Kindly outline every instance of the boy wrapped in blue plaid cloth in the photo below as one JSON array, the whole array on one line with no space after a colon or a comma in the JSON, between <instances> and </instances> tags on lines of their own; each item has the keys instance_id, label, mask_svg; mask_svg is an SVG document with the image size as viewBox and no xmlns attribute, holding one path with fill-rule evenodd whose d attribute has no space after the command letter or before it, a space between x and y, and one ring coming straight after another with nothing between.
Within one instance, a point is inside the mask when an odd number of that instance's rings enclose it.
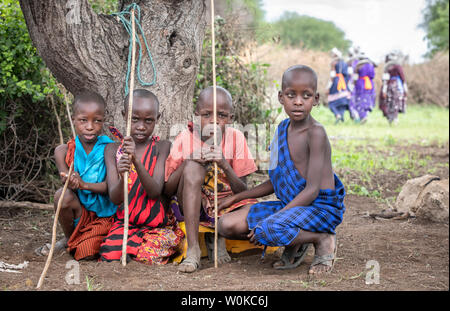
<instances>
[{"instance_id":1,"label":"boy wrapped in blue plaid cloth","mask_svg":"<svg viewBox=\"0 0 450 311\"><path fill-rule=\"evenodd\" d=\"M219 226L219 234L231 239L248 239L257 245L276 246L286 246L280 261L274 263L275 269L290 269L299 266L303 260L309 246L314 244L315 256L309 270L311 274L331 271L336 257L337 246L335 229L341 223L345 209L344 203L345 191L343 184L333 171L331 160L331 147L324 127L309 115L313 107L318 104L319 96L317 89L317 75L310 67L299 65L286 69L282 79L282 88L277 96L289 118L281 122L271 145L271 159L269 171L269 180L252 189L237 194L220 203L219 209L246 198L256 198L275 193L279 201L269 201L261 202L220 217Z\"/></svg>"}]
</instances>

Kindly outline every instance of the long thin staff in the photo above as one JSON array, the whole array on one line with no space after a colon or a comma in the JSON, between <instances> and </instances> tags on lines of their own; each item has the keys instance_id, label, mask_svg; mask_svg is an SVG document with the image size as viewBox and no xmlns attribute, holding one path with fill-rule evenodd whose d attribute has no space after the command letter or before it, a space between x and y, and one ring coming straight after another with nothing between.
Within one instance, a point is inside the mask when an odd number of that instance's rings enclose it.
<instances>
[{"instance_id":1,"label":"long thin staff","mask_svg":"<svg viewBox=\"0 0 450 311\"><path fill-rule=\"evenodd\" d=\"M48 269L53 255L56 241L56 232L58 221L60 211L65 193L68 187L69 180L73 171L74 162L73 160L68 170L67 178L60 196L55 213L52 232L52 239L51 246L45 265L39 280L36 288L39 289L42 285ZM68 118L70 122L72 133L75 139L76 135L72 121L67 99L64 93L65 102Z\"/></svg>"},{"instance_id":2,"label":"long thin staff","mask_svg":"<svg viewBox=\"0 0 450 311\"><path fill-rule=\"evenodd\" d=\"M134 81L135 61L135 47L136 43L135 36L135 13L134 9L131 10L132 30L132 53L131 58L132 56L130 79L129 94L129 98L127 115L126 132L126 136L129 136L131 132L131 121L133 102ZM129 174L128 171L124 173L124 232L122 246L122 254L121 261L123 266L126 266L126 254L128 238L129 216L129 211L128 207L129 203L128 200L128 176Z\"/></svg>"},{"instance_id":3,"label":"long thin staff","mask_svg":"<svg viewBox=\"0 0 450 311\"><path fill-rule=\"evenodd\" d=\"M212 44L212 59L213 81L213 111L214 133L214 146L217 146L217 119L216 112L217 114L216 85L216 81L215 58L215 37L214 24L215 20L214 15L214 0L211 0L211 22ZM216 162L214 162L214 215L215 223L214 246L214 267L217 268L218 266L217 254L218 246L218 231L217 227L218 221L218 215L217 192L217 175L218 171Z\"/></svg>"}]
</instances>

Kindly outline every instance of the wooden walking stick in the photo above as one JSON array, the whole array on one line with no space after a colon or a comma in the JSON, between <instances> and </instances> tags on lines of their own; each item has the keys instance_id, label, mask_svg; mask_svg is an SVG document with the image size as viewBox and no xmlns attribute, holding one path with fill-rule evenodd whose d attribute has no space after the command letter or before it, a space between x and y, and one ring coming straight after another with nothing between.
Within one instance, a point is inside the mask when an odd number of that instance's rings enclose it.
<instances>
[{"instance_id":1,"label":"wooden walking stick","mask_svg":"<svg viewBox=\"0 0 450 311\"><path fill-rule=\"evenodd\" d=\"M74 161L72 161L71 165L70 165L66 180L58 202L53 224L52 235L52 239L51 246L45 265L39 280L36 288L39 289L42 285L48 269L53 255L56 241L56 232L60 210L62 205L63 198L68 186L69 180L73 171ZM71 115L66 96L64 95L66 108L71 127L72 133L75 139L76 135L72 121Z\"/></svg>"},{"instance_id":2,"label":"wooden walking stick","mask_svg":"<svg viewBox=\"0 0 450 311\"><path fill-rule=\"evenodd\" d=\"M127 115L126 132L126 136L129 136L131 132L131 121L133 102L134 80L135 56L135 46L136 42L135 37L135 13L134 9L131 10L132 30L132 35L131 66L130 80L129 91L129 98ZM127 262L126 261L128 235L129 219L129 213L128 204L129 206L128 197L128 179L129 173L128 171L124 173L124 202L123 200L124 208L124 232L122 246L122 254L121 261L123 266L126 266Z\"/></svg>"},{"instance_id":3,"label":"wooden walking stick","mask_svg":"<svg viewBox=\"0 0 450 311\"><path fill-rule=\"evenodd\" d=\"M215 21L214 14L214 0L211 0L211 22L212 44L212 59L213 81L213 111L214 133L214 146L217 146L217 115L216 84L215 56L215 36L214 25ZM217 268L218 266L218 232L217 228L218 220L218 215L217 192L217 177L218 171L217 164L218 163L214 162L214 217L215 221L214 242L214 267Z\"/></svg>"}]
</instances>

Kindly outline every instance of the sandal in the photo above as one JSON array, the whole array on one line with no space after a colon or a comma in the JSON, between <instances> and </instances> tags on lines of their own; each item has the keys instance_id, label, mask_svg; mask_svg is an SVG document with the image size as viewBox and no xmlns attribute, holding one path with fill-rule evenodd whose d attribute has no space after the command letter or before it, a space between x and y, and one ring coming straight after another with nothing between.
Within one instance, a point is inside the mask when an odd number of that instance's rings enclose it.
<instances>
[{"instance_id":1,"label":"sandal","mask_svg":"<svg viewBox=\"0 0 450 311\"><path fill-rule=\"evenodd\" d=\"M40 256L48 256L49 253L51 248L51 244L49 243L47 243L42 246L34 250L35 255ZM56 242L55 245L54 249L54 253L58 253L64 251L67 247L67 240L66 238L62 238L62 239Z\"/></svg>"},{"instance_id":2,"label":"sandal","mask_svg":"<svg viewBox=\"0 0 450 311\"><path fill-rule=\"evenodd\" d=\"M276 262L276 263L281 261L284 264L281 266L274 266L273 268L278 270L282 270L293 269L299 266L303 261L308 249L311 244L309 243L305 243L300 246L298 250L295 254L292 254L292 248L285 248L285 249L280 259L281 260ZM293 263L292 261L293 258Z\"/></svg>"},{"instance_id":3,"label":"sandal","mask_svg":"<svg viewBox=\"0 0 450 311\"><path fill-rule=\"evenodd\" d=\"M315 255L313 261L310 266L308 273L311 274L315 274L316 272L311 273L311 268L315 266L320 264L329 267L325 272L329 273L333 270L336 259L337 251L337 240L336 235L334 235L334 239L335 245L334 251L332 254L328 254L319 256L320 255ZM322 272L317 272L320 273Z\"/></svg>"},{"instance_id":4,"label":"sandal","mask_svg":"<svg viewBox=\"0 0 450 311\"><path fill-rule=\"evenodd\" d=\"M179 272L190 273L197 271L201 267L200 260L198 261L191 257L187 257L181 262L178 268L178 270Z\"/></svg>"},{"instance_id":5,"label":"sandal","mask_svg":"<svg viewBox=\"0 0 450 311\"><path fill-rule=\"evenodd\" d=\"M50 251L51 245L50 243L47 243L35 249L34 252L37 256L48 256L48 255Z\"/></svg>"}]
</instances>

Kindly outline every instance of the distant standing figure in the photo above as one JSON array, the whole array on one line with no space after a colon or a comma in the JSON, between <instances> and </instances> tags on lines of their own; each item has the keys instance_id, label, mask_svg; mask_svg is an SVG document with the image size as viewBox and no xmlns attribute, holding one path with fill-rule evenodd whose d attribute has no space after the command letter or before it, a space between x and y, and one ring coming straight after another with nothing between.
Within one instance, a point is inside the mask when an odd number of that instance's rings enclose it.
<instances>
[{"instance_id":1,"label":"distant standing figure","mask_svg":"<svg viewBox=\"0 0 450 311\"><path fill-rule=\"evenodd\" d=\"M367 121L368 113L371 112L375 105L376 96L375 87L373 80L375 76L375 69L374 65L371 60L367 58L362 58L364 59L359 60L356 66L356 72L358 75L358 79L355 80L354 87L349 107L352 115L354 119L358 122L364 123Z\"/></svg>"},{"instance_id":2,"label":"distant standing figure","mask_svg":"<svg viewBox=\"0 0 450 311\"><path fill-rule=\"evenodd\" d=\"M385 61L386 63L382 80L382 88L380 92L379 103L379 108L382 110L383 114L388 120L390 125L391 124L398 121L398 113L406 113L407 85L402 67L398 61L396 55L391 53L386 56Z\"/></svg>"},{"instance_id":3,"label":"distant standing figure","mask_svg":"<svg viewBox=\"0 0 450 311\"><path fill-rule=\"evenodd\" d=\"M355 76L357 80L357 74L355 73L357 64L359 60L360 56L359 54L360 48L357 46L349 48L348 55L347 63L348 67L347 71L349 76L349 80L347 84L350 93L352 93L354 89ZM351 114L352 119L353 115ZM351 113L351 109L350 112Z\"/></svg>"},{"instance_id":4,"label":"distant standing figure","mask_svg":"<svg viewBox=\"0 0 450 311\"><path fill-rule=\"evenodd\" d=\"M329 92L328 93L328 104L330 109L334 114L336 119L336 123L343 122L344 120L344 115L345 111L349 109L349 103L350 93L347 84L349 80L348 70L348 66L346 62L342 59L342 53L338 49L334 48L331 51L333 59L331 66L331 73L330 75L331 79L328 85Z\"/></svg>"}]
</instances>

